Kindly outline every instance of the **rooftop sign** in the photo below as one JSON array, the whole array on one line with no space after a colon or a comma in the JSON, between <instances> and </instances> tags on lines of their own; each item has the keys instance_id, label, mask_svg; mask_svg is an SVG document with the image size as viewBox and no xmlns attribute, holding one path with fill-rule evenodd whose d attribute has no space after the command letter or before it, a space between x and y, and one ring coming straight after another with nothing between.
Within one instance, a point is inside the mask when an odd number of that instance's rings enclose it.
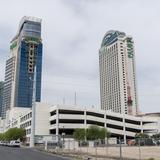
<instances>
[{"instance_id":1,"label":"rooftop sign","mask_svg":"<svg viewBox=\"0 0 160 160\"><path fill-rule=\"evenodd\" d=\"M119 36L125 36L125 34L126 33L122 32L112 30L108 32L107 32L103 39L101 47L102 46L107 46L115 42Z\"/></svg>"},{"instance_id":2,"label":"rooftop sign","mask_svg":"<svg viewBox=\"0 0 160 160\"><path fill-rule=\"evenodd\" d=\"M11 50L15 48L17 45L17 41L14 41L10 46L10 48Z\"/></svg>"}]
</instances>

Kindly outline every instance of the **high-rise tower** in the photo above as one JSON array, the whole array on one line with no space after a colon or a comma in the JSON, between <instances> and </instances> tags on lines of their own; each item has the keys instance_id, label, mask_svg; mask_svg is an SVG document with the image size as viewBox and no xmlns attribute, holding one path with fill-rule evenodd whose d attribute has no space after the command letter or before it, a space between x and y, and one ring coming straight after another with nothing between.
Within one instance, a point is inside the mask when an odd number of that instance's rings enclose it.
<instances>
[{"instance_id":1,"label":"high-rise tower","mask_svg":"<svg viewBox=\"0 0 160 160\"><path fill-rule=\"evenodd\" d=\"M35 71L36 73L36 101L40 103L41 97L41 83L42 61L42 50L41 29L41 19L37 18L29 17L23 17L20 23L19 27L18 32L11 42L10 47L10 58L6 61L5 78L4 88L3 103L2 113L3 117L5 117L6 111L13 108L14 107L26 107L28 108L32 106L33 81L34 73ZM36 64L36 71L34 70L35 66Z\"/></svg>"},{"instance_id":2,"label":"high-rise tower","mask_svg":"<svg viewBox=\"0 0 160 160\"><path fill-rule=\"evenodd\" d=\"M128 36L123 32L116 31L112 30L109 30L105 35L102 41L101 47L99 51L99 55L100 77L100 89L101 105L101 109L111 110L111 111L124 114L136 115L138 113L137 100L136 85L135 64L135 58L134 45L133 38L129 36Z\"/></svg>"},{"instance_id":3,"label":"high-rise tower","mask_svg":"<svg viewBox=\"0 0 160 160\"><path fill-rule=\"evenodd\" d=\"M2 81L0 81L0 118L2 115L2 104L3 96L4 82Z\"/></svg>"}]
</instances>

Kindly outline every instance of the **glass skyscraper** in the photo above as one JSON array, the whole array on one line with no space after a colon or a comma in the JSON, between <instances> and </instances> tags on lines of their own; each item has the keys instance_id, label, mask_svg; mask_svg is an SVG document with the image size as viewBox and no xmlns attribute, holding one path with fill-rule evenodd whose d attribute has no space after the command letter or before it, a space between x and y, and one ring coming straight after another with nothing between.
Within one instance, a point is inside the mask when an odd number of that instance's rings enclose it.
<instances>
[{"instance_id":1,"label":"glass skyscraper","mask_svg":"<svg viewBox=\"0 0 160 160\"><path fill-rule=\"evenodd\" d=\"M11 42L10 47L10 57L6 62L5 76L4 91L3 102L2 113L2 117L5 117L6 111L14 107L26 107L30 108L32 106L32 102L33 84L34 72L36 72L36 101L40 103L41 97L41 84L42 62L42 49L41 28L41 19L30 17L23 17L20 23L19 27L18 32ZM35 67L36 65L36 69L35 71Z\"/></svg>"}]
</instances>

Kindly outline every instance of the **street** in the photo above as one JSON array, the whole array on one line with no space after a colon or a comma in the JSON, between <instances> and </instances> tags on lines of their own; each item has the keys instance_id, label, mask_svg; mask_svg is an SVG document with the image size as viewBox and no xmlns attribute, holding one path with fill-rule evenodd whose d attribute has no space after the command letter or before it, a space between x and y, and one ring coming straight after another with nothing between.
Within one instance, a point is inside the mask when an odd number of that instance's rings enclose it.
<instances>
[{"instance_id":1,"label":"street","mask_svg":"<svg viewBox=\"0 0 160 160\"><path fill-rule=\"evenodd\" d=\"M45 153L40 152L32 149L24 148L18 148L6 147L0 146L0 160L68 160L70 159L60 157L58 156L52 155Z\"/></svg>"}]
</instances>

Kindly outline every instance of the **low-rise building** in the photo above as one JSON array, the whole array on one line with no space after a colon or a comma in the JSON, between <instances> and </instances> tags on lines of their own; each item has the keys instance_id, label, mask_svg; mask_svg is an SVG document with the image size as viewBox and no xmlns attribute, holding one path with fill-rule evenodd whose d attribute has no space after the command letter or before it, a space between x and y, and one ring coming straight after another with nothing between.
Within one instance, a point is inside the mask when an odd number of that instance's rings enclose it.
<instances>
[{"instance_id":1,"label":"low-rise building","mask_svg":"<svg viewBox=\"0 0 160 160\"><path fill-rule=\"evenodd\" d=\"M54 105L42 103L36 103L35 132L35 136L52 135L62 135L63 132L67 136L72 136L75 129L78 128L87 128L91 125L96 125L107 128L107 130L111 132L112 137L120 137L124 139L124 141L129 138L135 137L135 134L142 132L150 135L160 133L160 118L155 116L137 116L139 117L124 114L116 113L110 111L87 107L77 106L58 105ZM25 128L26 130L27 141L29 142L30 138L31 128L31 124L32 112L33 111L29 110L20 115L16 120L11 116L8 125L6 129L14 127L18 127ZM14 114L9 114L12 115Z\"/></svg>"}]
</instances>

